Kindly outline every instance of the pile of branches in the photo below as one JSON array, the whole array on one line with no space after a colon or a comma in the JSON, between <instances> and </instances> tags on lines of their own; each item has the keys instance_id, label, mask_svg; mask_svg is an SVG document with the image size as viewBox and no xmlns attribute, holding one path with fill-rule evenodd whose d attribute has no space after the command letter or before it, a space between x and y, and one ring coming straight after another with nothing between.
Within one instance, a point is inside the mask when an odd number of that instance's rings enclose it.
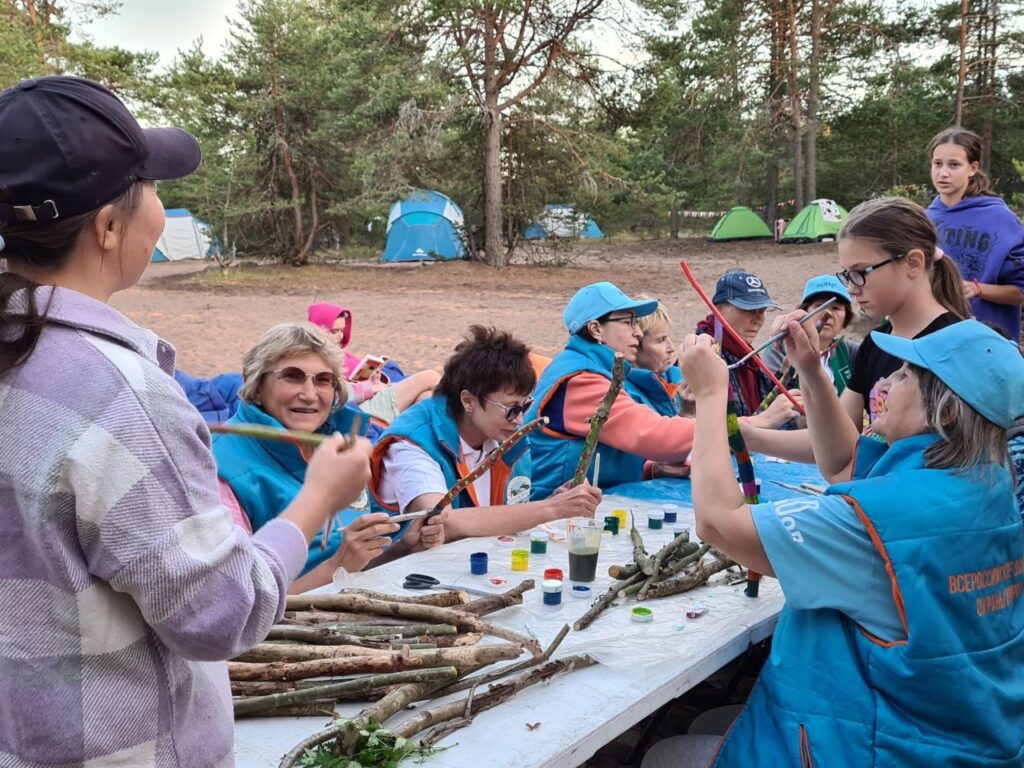
<instances>
[{"instance_id":1,"label":"pile of branches","mask_svg":"<svg viewBox=\"0 0 1024 768\"><path fill-rule=\"evenodd\" d=\"M429 747L449 733L470 723L474 714L500 704L524 688L563 672L592 664L588 657L570 657L552 661L551 656L568 631L567 625L545 651L535 639L483 619L487 614L521 603L523 594L535 586L530 579L502 594L471 600L465 592L455 591L413 596L396 596L351 589L335 594L289 596L284 620L273 628L264 642L228 663L236 718L333 714L335 702L350 700L373 702L354 719L340 721L301 742L285 756L280 766L294 766L309 750L331 748L336 756L353 755L363 729L380 725L413 703L468 691L468 695L455 701L424 710L391 732L406 739L430 727L420 743ZM480 674L489 665L516 660L526 651L528 659ZM479 644L485 635L502 642Z\"/></svg>"},{"instance_id":2,"label":"pile of branches","mask_svg":"<svg viewBox=\"0 0 1024 768\"><path fill-rule=\"evenodd\" d=\"M642 536L633 524L630 530L633 547L633 562L622 566L613 565L608 569L609 576L618 580L608 591L596 599L590 608L573 626L578 631L586 628L606 609L617 600L634 597L639 601L678 594L706 584L711 576L737 564L709 546L689 541L689 531L684 531L653 555L646 551ZM704 563L704 556L710 552L713 558Z\"/></svg>"}]
</instances>

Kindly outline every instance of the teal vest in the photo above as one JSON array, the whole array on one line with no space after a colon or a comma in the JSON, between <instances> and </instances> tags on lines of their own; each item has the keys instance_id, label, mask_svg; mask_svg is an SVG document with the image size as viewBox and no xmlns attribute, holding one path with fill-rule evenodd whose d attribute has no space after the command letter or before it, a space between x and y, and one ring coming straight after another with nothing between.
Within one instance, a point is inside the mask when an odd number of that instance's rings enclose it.
<instances>
[{"instance_id":1,"label":"teal vest","mask_svg":"<svg viewBox=\"0 0 1024 768\"><path fill-rule=\"evenodd\" d=\"M295 446L285 443L255 439L226 434L218 434L213 436L212 449L218 468L218 474L231 488L250 521L254 532L276 517L291 504L304 482L307 464ZM304 573L331 557L341 545L343 527L364 513L350 508L340 509L324 550L320 548L321 533L317 533L310 546ZM283 430L282 425L258 406L242 401L228 424L255 424ZM319 432L329 434L336 431L347 435L355 418L361 418L361 433L365 431L368 420L352 409L343 408L331 416Z\"/></svg>"},{"instance_id":2,"label":"teal vest","mask_svg":"<svg viewBox=\"0 0 1024 768\"><path fill-rule=\"evenodd\" d=\"M528 421L543 415L551 419L547 426L533 431L529 437L533 459L533 479L532 499L548 498L558 486L573 478L583 449L584 439L565 432L563 414L565 390L569 379L583 372L597 373L610 380L614 353L607 347L573 334L564 350L556 355L544 371L536 388L534 404L526 417ZM616 485L642 480L644 458L600 443L598 448L601 458L599 486L603 489ZM588 474L591 481L594 464L592 460ZM630 374L631 366L626 362L626 377Z\"/></svg>"},{"instance_id":3,"label":"teal vest","mask_svg":"<svg viewBox=\"0 0 1024 768\"><path fill-rule=\"evenodd\" d=\"M902 439L889 448L861 440L855 481L829 487L828 493L842 495L852 503L887 565L907 638L874 638L843 614L829 609L794 611L784 608L776 629L771 655L745 708L726 737L713 766L826 766L830 768L904 768L915 766L1007 768L1024 765L1024 532L1013 499L1009 471L993 465L966 473L924 468L923 452L937 437L932 434Z\"/></svg>"},{"instance_id":4,"label":"teal vest","mask_svg":"<svg viewBox=\"0 0 1024 768\"><path fill-rule=\"evenodd\" d=\"M681 408L681 400L678 394L670 396L662 382L678 385L682 383L682 375L680 369L673 364L662 376L650 370L634 367L629 371L624 384L625 389L632 399L649 407L662 416L679 416Z\"/></svg>"},{"instance_id":5,"label":"teal vest","mask_svg":"<svg viewBox=\"0 0 1024 768\"><path fill-rule=\"evenodd\" d=\"M459 468L460 438L455 420L447 411L447 397L435 395L406 410L383 433L375 446L371 463L371 479L370 488L374 509L395 512L399 510L386 508L378 495L383 457L389 445L396 440L407 440L425 451L440 466L449 489L463 476ZM490 471L491 499L478 499L480 506L495 506L529 501L530 487L531 457L528 441L523 439L505 453ZM471 495L467 489L454 499L451 506L457 508L475 506Z\"/></svg>"}]
</instances>

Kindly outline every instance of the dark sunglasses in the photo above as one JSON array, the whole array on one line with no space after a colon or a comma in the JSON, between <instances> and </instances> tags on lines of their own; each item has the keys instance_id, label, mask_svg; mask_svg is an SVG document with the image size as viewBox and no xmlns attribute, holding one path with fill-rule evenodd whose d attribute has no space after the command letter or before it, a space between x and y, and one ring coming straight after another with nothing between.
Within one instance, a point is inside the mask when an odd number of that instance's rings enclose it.
<instances>
[{"instance_id":1,"label":"dark sunglasses","mask_svg":"<svg viewBox=\"0 0 1024 768\"><path fill-rule=\"evenodd\" d=\"M289 384L297 386L303 386L307 380L312 380L315 387L321 390L337 389L339 378L330 372L321 372L314 374L310 374L298 367L291 366L269 372L277 375L279 379Z\"/></svg>"},{"instance_id":2,"label":"dark sunglasses","mask_svg":"<svg viewBox=\"0 0 1024 768\"><path fill-rule=\"evenodd\" d=\"M506 420L513 421L521 415L524 415L532 406L535 398L529 397L522 403L508 405L486 398L482 398L485 402L495 405L504 411Z\"/></svg>"}]
</instances>

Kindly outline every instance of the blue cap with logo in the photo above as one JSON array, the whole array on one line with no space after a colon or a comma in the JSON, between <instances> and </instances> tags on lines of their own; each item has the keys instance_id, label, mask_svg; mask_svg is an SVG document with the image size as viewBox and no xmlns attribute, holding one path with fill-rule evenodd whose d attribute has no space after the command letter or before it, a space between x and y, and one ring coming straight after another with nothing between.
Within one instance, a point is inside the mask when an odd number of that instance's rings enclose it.
<instances>
[{"instance_id":1,"label":"blue cap with logo","mask_svg":"<svg viewBox=\"0 0 1024 768\"><path fill-rule=\"evenodd\" d=\"M834 275L826 274L811 278L805 286L801 303L807 303L810 299L820 296L837 296L848 304L852 304L852 300L848 291L841 281Z\"/></svg>"},{"instance_id":2,"label":"blue cap with logo","mask_svg":"<svg viewBox=\"0 0 1024 768\"><path fill-rule=\"evenodd\" d=\"M988 420L1005 429L1009 428L1024 412L1024 358L1016 344L976 320L964 320L915 340L872 331L871 336L877 346L885 352L931 372L972 408Z\"/></svg>"},{"instance_id":3,"label":"blue cap with logo","mask_svg":"<svg viewBox=\"0 0 1024 768\"><path fill-rule=\"evenodd\" d=\"M729 303L743 310L757 310L765 308L780 309L771 299L760 278L752 273L738 270L727 272L719 278L712 301L714 304Z\"/></svg>"},{"instance_id":4,"label":"blue cap with logo","mask_svg":"<svg viewBox=\"0 0 1024 768\"><path fill-rule=\"evenodd\" d=\"M658 304L657 300L633 300L614 284L605 281L590 284L578 290L570 300L563 314L564 322L570 334L576 334L588 323L614 311L631 311L638 317L647 316L656 311Z\"/></svg>"}]
</instances>

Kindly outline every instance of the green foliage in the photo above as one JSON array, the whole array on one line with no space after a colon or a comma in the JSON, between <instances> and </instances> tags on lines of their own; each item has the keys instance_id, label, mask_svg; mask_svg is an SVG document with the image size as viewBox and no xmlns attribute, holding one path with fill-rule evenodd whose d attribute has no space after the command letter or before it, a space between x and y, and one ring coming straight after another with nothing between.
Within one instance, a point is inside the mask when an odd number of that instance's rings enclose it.
<instances>
[{"instance_id":1,"label":"green foliage","mask_svg":"<svg viewBox=\"0 0 1024 768\"><path fill-rule=\"evenodd\" d=\"M350 757L340 757L334 754L334 741L319 746L314 750L307 750L297 764L302 768L395 768L406 758L412 756L422 759L436 752L433 748L420 746L413 741L390 733L379 723L372 721L364 727L348 720L339 720L338 725L357 728L359 735L354 754Z\"/></svg>"}]
</instances>

